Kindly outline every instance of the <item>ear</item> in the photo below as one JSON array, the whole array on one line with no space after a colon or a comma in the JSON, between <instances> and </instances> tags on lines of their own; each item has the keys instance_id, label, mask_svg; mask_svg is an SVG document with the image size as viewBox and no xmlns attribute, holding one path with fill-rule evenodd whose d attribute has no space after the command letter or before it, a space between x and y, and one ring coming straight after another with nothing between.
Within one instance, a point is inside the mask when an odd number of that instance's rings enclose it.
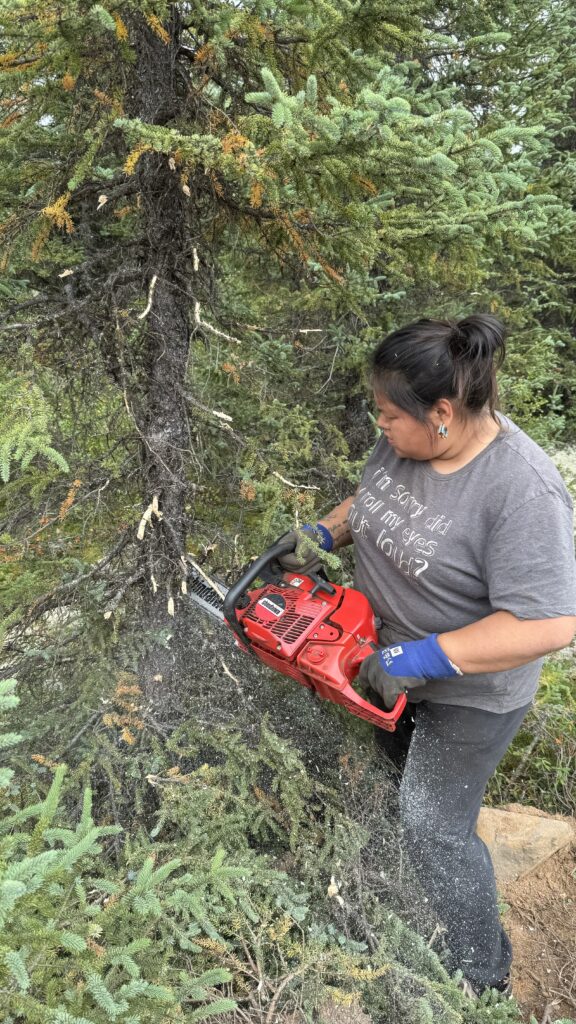
<instances>
[{"instance_id":1,"label":"ear","mask_svg":"<svg viewBox=\"0 0 576 1024\"><path fill-rule=\"evenodd\" d=\"M454 405L449 399L441 398L434 405L431 411L432 420L435 425L439 425L443 422L448 427L453 420L455 415Z\"/></svg>"}]
</instances>

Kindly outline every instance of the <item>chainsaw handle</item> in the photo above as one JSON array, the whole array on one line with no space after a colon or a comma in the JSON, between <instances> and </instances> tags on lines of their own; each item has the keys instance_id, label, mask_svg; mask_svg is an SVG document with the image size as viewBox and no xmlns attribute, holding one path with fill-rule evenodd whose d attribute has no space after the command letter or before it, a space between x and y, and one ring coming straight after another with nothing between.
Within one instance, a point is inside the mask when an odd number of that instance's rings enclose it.
<instances>
[{"instance_id":1,"label":"chainsaw handle","mask_svg":"<svg viewBox=\"0 0 576 1024\"><path fill-rule=\"evenodd\" d=\"M229 589L224 600L223 607L224 618L245 646L246 638L237 617L236 610L239 602L249 587L261 574L271 562L285 554L291 553L295 550L296 544L294 540L279 540L251 563L241 577Z\"/></svg>"},{"instance_id":2,"label":"chainsaw handle","mask_svg":"<svg viewBox=\"0 0 576 1024\"><path fill-rule=\"evenodd\" d=\"M358 702L365 710L369 710L377 717L378 721L373 718L369 719L386 729L393 729L404 711L407 703L407 692L404 688L398 695L393 707L382 709L359 697ZM355 652L350 665L352 674L351 681L356 678L361 665L366 659L379 650L379 646L373 642L369 642ZM363 717L362 712L357 710L356 713Z\"/></svg>"}]
</instances>

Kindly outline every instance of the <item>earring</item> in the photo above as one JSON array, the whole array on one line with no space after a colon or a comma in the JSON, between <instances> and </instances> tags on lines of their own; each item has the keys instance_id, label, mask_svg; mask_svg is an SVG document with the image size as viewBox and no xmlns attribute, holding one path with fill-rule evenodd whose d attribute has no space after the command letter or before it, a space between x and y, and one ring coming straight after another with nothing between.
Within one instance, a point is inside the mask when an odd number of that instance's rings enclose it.
<instances>
[{"instance_id":1,"label":"earring","mask_svg":"<svg viewBox=\"0 0 576 1024\"><path fill-rule=\"evenodd\" d=\"M447 426L443 423L441 423L438 428L438 435L442 438L447 438L448 434L448 430Z\"/></svg>"}]
</instances>

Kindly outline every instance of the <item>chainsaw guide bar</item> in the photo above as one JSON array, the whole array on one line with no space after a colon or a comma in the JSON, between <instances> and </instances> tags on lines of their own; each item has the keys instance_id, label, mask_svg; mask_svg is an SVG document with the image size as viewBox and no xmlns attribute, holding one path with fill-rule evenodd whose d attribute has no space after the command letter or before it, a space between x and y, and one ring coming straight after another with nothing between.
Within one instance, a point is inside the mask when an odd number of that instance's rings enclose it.
<instances>
[{"instance_id":1,"label":"chainsaw guide bar","mask_svg":"<svg viewBox=\"0 0 576 1024\"><path fill-rule=\"evenodd\" d=\"M221 596L216 592L216 585L210 586L195 568L190 567L187 577L187 593L195 602L221 621L224 621L223 604L224 598L228 591L228 587L218 582L217 587L221 592Z\"/></svg>"}]
</instances>

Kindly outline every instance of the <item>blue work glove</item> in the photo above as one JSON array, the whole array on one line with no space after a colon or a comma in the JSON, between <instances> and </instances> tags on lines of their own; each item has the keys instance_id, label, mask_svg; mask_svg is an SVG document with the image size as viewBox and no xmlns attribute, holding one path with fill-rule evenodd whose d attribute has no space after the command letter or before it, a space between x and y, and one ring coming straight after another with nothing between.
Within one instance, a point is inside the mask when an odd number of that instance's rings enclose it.
<instances>
[{"instance_id":1,"label":"blue work glove","mask_svg":"<svg viewBox=\"0 0 576 1024\"><path fill-rule=\"evenodd\" d=\"M399 695L413 687L422 686L424 681L420 678L390 675L382 666L379 656L381 652L377 651L362 661L357 679L368 686L381 697L385 708L389 710L393 708Z\"/></svg>"},{"instance_id":2,"label":"blue work glove","mask_svg":"<svg viewBox=\"0 0 576 1024\"><path fill-rule=\"evenodd\" d=\"M379 649L378 656L382 666L388 674L395 676L410 676L419 677L424 680L463 674L455 664L451 662L438 643L438 634L434 633L420 640L397 643Z\"/></svg>"},{"instance_id":3,"label":"blue work glove","mask_svg":"<svg viewBox=\"0 0 576 1024\"><path fill-rule=\"evenodd\" d=\"M294 551L279 557L278 561L283 569L288 572L307 574L317 571L323 567L318 554L318 547L323 551L331 551L333 547L333 538L329 530L323 524L317 523L315 526L308 524L288 532L278 540L283 541L293 540L295 545ZM310 540L314 541L311 545Z\"/></svg>"},{"instance_id":4,"label":"blue work glove","mask_svg":"<svg viewBox=\"0 0 576 1024\"><path fill-rule=\"evenodd\" d=\"M424 685L427 680L440 677L448 677L462 674L460 670L450 661L437 642L437 634L432 634L421 640L394 644L378 650L362 662L358 676L359 680L366 683L381 696L386 707L392 709L399 694L414 687Z\"/></svg>"}]
</instances>

